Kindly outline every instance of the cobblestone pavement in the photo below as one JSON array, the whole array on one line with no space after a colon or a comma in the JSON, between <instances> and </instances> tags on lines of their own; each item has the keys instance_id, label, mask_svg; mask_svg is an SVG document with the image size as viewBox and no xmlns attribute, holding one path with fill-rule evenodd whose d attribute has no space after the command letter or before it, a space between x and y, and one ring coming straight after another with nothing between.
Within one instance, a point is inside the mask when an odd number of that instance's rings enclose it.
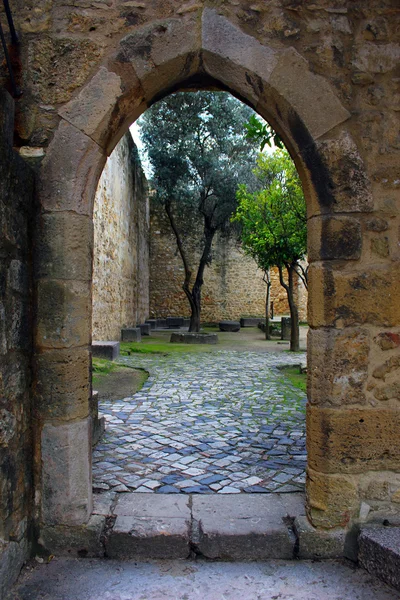
<instances>
[{"instance_id":1,"label":"cobblestone pavement","mask_svg":"<svg viewBox=\"0 0 400 600\"><path fill-rule=\"evenodd\" d=\"M109 490L166 493L195 493L288 492L304 490L306 458L305 441L305 395L289 383L277 367L281 365L305 362L305 354L290 355L286 353L259 354L250 352L219 351L214 353L205 353L177 355L141 355L119 359L123 363L146 369L151 375L142 389L131 397L117 401L100 403L100 413L106 417L106 433L94 451L93 467L94 491L99 492Z\"/></svg>"}]
</instances>

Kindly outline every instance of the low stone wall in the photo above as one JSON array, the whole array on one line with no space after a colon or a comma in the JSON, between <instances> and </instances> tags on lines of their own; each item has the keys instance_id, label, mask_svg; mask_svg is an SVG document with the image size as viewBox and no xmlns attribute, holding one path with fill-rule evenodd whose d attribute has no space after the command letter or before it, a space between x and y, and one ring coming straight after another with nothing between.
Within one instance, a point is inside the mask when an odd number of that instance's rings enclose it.
<instances>
[{"instance_id":1,"label":"low stone wall","mask_svg":"<svg viewBox=\"0 0 400 600\"><path fill-rule=\"evenodd\" d=\"M149 264L149 217L147 183L138 158L137 150L129 132L121 140L107 161L98 185L94 207L94 237L92 334L94 340L119 340L121 327L126 326L133 326L145 320L149 313Z\"/></svg>"},{"instance_id":2,"label":"low stone wall","mask_svg":"<svg viewBox=\"0 0 400 600\"><path fill-rule=\"evenodd\" d=\"M235 239L220 234L215 237L211 265L206 268L202 293L202 312L201 317L203 322L217 322L221 320L237 320L243 315L264 317L265 313L266 284L263 280L263 273L252 258L245 255ZM170 316L190 315L190 309L182 287L184 272L181 258L177 251L177 246L166 215L162 207L153 200L151 206L150 265L150 316L163 318ZM183 211L179 215L180 226L184 232L184 241L194 273L199 259L198 249L201 239L201 227L197 215L187 214ZM274 268L271 272L271 298L276 316L290 314L285 291L280 284L278 271ZM307 293L301 283L298 287L299 308L300 318L306 321L307 307Z\"/></svg>"},{"instance_id":3,"label":"low stone wall","mask_svg":"<svg viewBox=\"0 0 400 600\"><path fill-rule=\"evenodd\" d=\"M32 324L31 256L30 252L34 181L33 173L23 160L12 151L14 103L9 95L0 89L0 600L4 597L28 555L29 547L28 533L31 529L33 468L32 463L31 398L30 391L31 379Z\"/></svg>"}]
</instances>

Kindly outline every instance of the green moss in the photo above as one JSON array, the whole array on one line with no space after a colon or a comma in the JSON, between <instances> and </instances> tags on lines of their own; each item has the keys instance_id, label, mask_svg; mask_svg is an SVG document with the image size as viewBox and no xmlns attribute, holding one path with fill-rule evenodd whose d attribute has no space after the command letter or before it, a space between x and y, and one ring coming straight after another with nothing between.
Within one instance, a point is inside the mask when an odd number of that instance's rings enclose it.
<instances>
[{"instance_id":1,"label":"green moss","mask_svg":"<svg viewBox=\"0 0 400 600\"><path fill-rule=\"evenodd\" d=\"M307 373L300 373L300 370L298 366L288 366L281 368L282 372L292 385L305 393L307 392Z\"/></svg>"}]
</instances>

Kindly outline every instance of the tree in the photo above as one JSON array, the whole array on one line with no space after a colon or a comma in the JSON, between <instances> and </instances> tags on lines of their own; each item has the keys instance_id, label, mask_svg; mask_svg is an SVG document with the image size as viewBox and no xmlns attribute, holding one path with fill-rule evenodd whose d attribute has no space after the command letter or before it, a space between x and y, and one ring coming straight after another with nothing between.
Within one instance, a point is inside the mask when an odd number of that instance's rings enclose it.
<instances>
[{"instance_id":1,"label":"tree","mask_svg":"<svg viewBox=\"0 0 400 600\"><path fill-rule=\"evenodd\" d=\"M260 120L253 114L245 124L246 134L246 138L249 140L254 140L260 144L260 151L262 152L266 145L272 147L272 141L277 148L284 149L284 145L282 140L278 133L275 132L269 124Z\"/></svg>"},{"instance_id":2,"label":"tree","mask_svg":"<svg viewBox=\"0 0 400 600\"><path fill-rule=\"evenodd\" d=\"M301 265L306 253L307 235L305 202L296 168L287 151L278 150L272 155L260 154L257 161L256 176L263 186L260 191L250 192L246 185L240 185L237 193L238 205L234 219L241 224L241 239L245 251L255 259L259 267L266 273L274 266L278 267L280 283L287 293L291 319L291 351L299 350L299 334L298 311L294 296L296 273L307 287L307 270Z\"/></svg>"},{"instance_id":3,"label":"tree","mask_svg":"<svg viewBox=\"0 0 400 600\"><path fill-rule=\"evenodd\" d=\"M243 136L243 126L253 111L225 92L186 92L172 95L151 107L139 120L141 137L153 170L152 185L155 191L155 197L164 207L177 242L177 247L183 263L185 275L182 287L190 304L191 314L189 331L200 331L201 291L204 280L205 267L210 264L212 257L212 242L217 231L227 230L230 226L230 218L237 206L236 191L239 182L250 181L253 177L252 170L256 154L255 144L245 140ZM199 260L194 280L180 220L183 209L196 211L202 221L203 235Z\"/></svg>"}]
</instances>

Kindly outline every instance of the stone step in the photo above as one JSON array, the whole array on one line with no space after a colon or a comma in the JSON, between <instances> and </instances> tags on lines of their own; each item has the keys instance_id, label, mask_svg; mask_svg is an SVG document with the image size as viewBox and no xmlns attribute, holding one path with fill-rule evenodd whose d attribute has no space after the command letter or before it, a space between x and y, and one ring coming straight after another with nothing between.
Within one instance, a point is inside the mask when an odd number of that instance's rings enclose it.
<instances>
[{"instance_id":1,"label":"stone step","mask_svg":"<svg viewBox=\"0 0 400 600\"><path fill-rule=\"evenodd\" d=\"M94 505L92 517L86 525L66 528L62 526L41 528L40 543L49 554L64 556L106 557L119 560L180 559L199 557L231 561L305 558L310 559L335 558L344 556L356 560L356 555L350 556L345 550L349 543L349 533L344 530L332 532L315 530L306 520L304 506L304 493L206 494L163 494L132 492L119 493L108 491L94 495Z\"/></svg>"},{"instance_id":2,"label":"stone step","mask_svg":"<svg viewBox=\"0 0 400 600\"><path fill-rule=\"evenodd\" d=\"M120 346L119 342L115 341L92 341L92 353L93 357L101 358L110 360L114 360L119 357L120 351Z\"/></svg>"},{"instance_id":3,"label":"stone step","mask_svg":"<svg viewBox=\"0 0 400 600\"><path fill-rule=\"evenodd\" d=\"M360 565L364 568L371 574L378 577L396 589L400 591L400 527L387 527L379 525L380 526L366 526L362 528L359 538L359 553L358 557Z\"/></svg>"},{"instance_id":4,"label":"stone step","mask_svg":"<svg viewBox=\"0 0 400 600\"><path fill-rule=\"evenodd\" d=\"M105 545L107 557L118 559L161 558L188 558L192 555L199 555L207 558L227 560L263 560L268 558L293 559L296 542L292 529L292 521L297 514L304 513L304 499L302 494L206 495L170 495L127 493L119 495L113 513L116 517L114 525L107 537Z\"/></svg>"}]
</instances>

